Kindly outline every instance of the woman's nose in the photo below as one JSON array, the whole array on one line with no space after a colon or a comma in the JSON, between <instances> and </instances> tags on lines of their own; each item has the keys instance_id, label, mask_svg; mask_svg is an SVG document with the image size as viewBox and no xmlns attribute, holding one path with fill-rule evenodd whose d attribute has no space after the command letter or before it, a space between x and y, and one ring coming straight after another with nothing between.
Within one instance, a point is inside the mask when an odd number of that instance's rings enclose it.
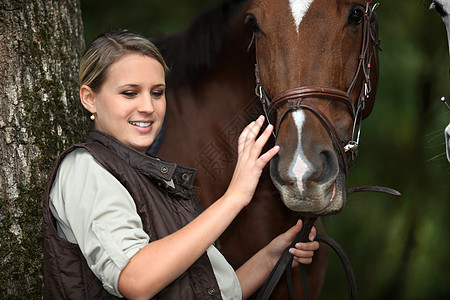
<instances>
[{"instance_id":1,"label":"woman's nose","mask_svg":"<svg viewBox=\"0 0 450 300\"><path fill-rule=\"evenodd\" d=\"M143 96L140 100L138 111L145 113L151 113L154 111L151 94L149 93L147 93L143 95Z\"/></svg>"}]
</instances>

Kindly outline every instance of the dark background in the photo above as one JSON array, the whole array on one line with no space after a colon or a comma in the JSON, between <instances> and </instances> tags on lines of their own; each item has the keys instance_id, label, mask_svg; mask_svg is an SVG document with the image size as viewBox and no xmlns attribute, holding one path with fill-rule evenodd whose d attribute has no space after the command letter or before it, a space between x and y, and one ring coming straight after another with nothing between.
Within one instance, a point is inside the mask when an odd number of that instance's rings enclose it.
<instances>
[{"instance_id":1,"label":"dark background","mask_svg":"<svg viewBox=\"0 0 450 300\"><path fill-rule=\"evenodd\" d=\"M404 196L397 198L383 194L363 193L350 196L345 210L338 215L325 218L324 222L329 235L339 242L348 254L354 268L360 299L450 299L450 257L449 217L450 199L450 165L445 158L444 129L450 120L450 115L439 100L442 95L450 98L449 56L444 25L436 11L429 11L426 2L419 0L403 0L399 1L382 1L377 11L383 50L381 54L381 76L375 108L371 115L363 124L359 158L349 174L349 186L364 185L382 185L400 190ZM126 28L139 32L148 37L155 37L176 32L183 29L197 14L219 1L181 0L160 1L128 0L81 0L86 43L90 42L99 34L109 29ZM336 257L331 255L327 278L321 299L348 299L344 272Z\"/></svg>"}]
</instances>

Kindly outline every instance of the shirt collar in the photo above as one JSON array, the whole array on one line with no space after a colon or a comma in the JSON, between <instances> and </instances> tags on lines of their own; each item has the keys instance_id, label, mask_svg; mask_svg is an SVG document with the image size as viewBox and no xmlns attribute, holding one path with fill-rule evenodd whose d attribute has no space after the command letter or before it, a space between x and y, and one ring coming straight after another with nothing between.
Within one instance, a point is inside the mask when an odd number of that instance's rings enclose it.
<instances>
[{"instance_id":1,"label":"shirt collar","mask_svg":"<svg viewBox=\"0 0 450 300\"><path fill-rule=\"evenodd\" d=\"M114 151L132 167L142 174L153 178L167 182L174 181L175 186L180 185L184 189L191 190L195 176L196 170L191 168L180 166L176 164L162 159L148 153L144 154L132 148L125 145L113 137L103 132L97 130L93 130L88 133L87 142L97 142Z\"/></svg>"}]
</instances>

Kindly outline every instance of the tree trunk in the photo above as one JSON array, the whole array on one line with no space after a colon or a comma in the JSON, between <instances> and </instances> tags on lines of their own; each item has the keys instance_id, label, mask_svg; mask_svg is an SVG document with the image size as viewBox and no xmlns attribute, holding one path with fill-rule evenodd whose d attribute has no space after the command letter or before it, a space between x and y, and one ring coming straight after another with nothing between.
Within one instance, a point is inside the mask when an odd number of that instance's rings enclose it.
<instances>
[{"instance_id":1,"label":"tree trunk","mask_svg":"<svg viewBox=\"0 0 450 300\"><path fill-rule=\"evenodd\" d=\"M0 0L0 154L1 158L0 179L1 191L0 200L0 294L2 299L42 299L42 259L43 255L41 221L41 203L47 176L58 153L68 145L80 140L86 129L88 120L79 103L77 92L78 88L78 63L84 44L80 5L79 0L52 1L44 0Z\"/></svg>"}]
</instances>

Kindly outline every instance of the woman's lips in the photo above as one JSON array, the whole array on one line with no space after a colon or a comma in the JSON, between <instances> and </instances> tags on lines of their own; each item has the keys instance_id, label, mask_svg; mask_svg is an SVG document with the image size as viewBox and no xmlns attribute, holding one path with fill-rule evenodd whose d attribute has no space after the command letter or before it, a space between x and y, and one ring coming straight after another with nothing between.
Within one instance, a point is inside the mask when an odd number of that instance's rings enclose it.
<instances>
[{"instance_id":1,"label":"woman's lips","mask_svg":"<svg viewBox=\"0 0 450 300\"><path fill-rule=\"evenodd\" d=\"M152 126L153 122L140 122L142 121L136 122L130 121L129 123L138 130L143 133L147 133L147 132L151 131Z\"/></svg>"}]
</instances>

